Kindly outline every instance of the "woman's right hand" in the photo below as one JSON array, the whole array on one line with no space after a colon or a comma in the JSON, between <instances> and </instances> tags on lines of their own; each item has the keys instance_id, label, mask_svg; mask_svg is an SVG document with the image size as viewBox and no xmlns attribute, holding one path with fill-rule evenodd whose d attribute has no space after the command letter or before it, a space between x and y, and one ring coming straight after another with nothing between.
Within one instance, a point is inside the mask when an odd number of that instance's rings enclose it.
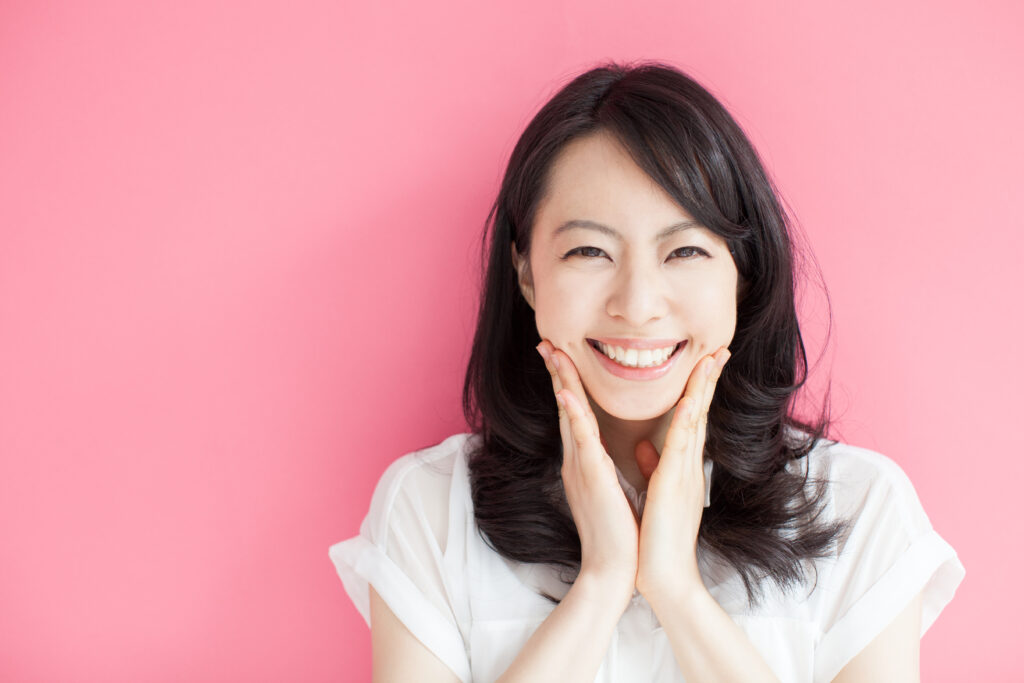
<instances>
[{"instance_id":1,"label":"woman's right hand","mask_svg":"<svg viewBox=\"0 0 1024 683\"><path fill-rule=\"evenodd\" d=\"M598 425L572 360L547 340L543 340L537 347L551 376L558 407L560 429L563 446L562 478L568 502L580 537L582 557L580 577L592 577L595 582L612 590L621 590L626 599L633 594L637 570L639 541L637 518L619 483L614 463L602 444Z\"/></svg>"}]
</instances>

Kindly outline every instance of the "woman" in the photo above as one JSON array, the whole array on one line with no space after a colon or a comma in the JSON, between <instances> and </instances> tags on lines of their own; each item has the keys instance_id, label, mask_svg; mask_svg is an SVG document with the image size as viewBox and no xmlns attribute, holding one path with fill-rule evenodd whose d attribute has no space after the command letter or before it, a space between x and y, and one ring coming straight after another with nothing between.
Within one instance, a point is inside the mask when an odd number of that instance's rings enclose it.
<instances>
[{"instance_id":1,"label":"woman","mask_svg":"<svg viewBox=\"0 0 1024 683\"><path fill-rule=\"evenodd\" d=\"M332 547L330 555L355 603L372 628L375 681L915 681L919 679L919 641L965 575L954 550L934 532L904 471L885 456L826 439L827 406L812 424L792 417L793 396L806 380L807 364L794 304L793 255L785 216L755 152L735 121L705 89L671 66L651 62L630 67L609 63L578 76L551 99L528 125L513 152L488 224L492 226L481 307L464 392L464 409L472 431L396 460L382 477L359 535Z\"/></svg>"}]
</instances>

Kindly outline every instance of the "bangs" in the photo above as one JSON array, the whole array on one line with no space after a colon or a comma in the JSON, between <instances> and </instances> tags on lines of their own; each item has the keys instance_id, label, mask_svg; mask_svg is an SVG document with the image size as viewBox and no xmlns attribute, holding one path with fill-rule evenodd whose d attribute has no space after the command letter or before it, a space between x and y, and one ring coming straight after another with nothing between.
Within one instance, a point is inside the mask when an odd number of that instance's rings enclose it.
<instances>
[{"instance_id":1,"label":"bangs","mask_svg":"<svg viewBox=\"0 0 1024 683\"><path fill-rule=\"evenodd\" d=\"M628 151L634 162L697 221L731 243L742 241L750 234L750 220L744 195L744 182L727 140L677 93L670 92L665 94L674 101L662 102L634 97L626 98L608 97L598 113L599 125L607 130Z\"/></svg>"}]
</instances>

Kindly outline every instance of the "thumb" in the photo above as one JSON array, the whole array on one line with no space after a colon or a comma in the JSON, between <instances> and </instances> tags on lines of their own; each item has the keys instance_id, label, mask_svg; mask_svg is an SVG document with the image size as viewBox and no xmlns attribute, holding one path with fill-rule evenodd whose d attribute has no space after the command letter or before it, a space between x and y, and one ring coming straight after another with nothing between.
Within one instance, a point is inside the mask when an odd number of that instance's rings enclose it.
<instances>
[{"instance_id":1,"label":"thumb","mask_svg":"<svg viewBox=\"0 0 1024 683\"><path fill-rule=\"evenodd\" d=\"M644 439L637 444L635 448L635 457L639 470L646 480L650 479L660 460L660 456L652 442L650 440Z\"/></svg>"}]
</instances>

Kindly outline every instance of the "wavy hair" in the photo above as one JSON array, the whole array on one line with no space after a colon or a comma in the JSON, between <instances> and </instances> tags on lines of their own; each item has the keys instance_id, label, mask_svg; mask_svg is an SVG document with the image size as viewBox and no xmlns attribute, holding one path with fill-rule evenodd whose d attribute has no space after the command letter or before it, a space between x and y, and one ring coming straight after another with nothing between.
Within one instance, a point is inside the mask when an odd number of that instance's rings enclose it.
<instances>
[{"instance_id":1,"label":"wavy hair","mask_svg":"<svg viewBox=\"0 0 1024 683\"><path fill-rule=\"evenodd\" d=\"M546 192L551 164L568 141L599 131L610 133L628 149L634 161L699 223L727 240L740 276L736 331L730 346L731 356L718 381L707 424L705 454L715 464L710 506L704 510L698 534L698 551L711 551L739 572L751 603L763 597L762 580L770 577L783 591L807 578L803 560L830 555L846 525L844 519L825 525L816 519L823 503L825 479L816 480L813 493L807 486L808 468L801 475L788 470L787 463L807 456L830 427L828 392L814 420L804 421L794 416L794 395L807 380L807 358L795 310L795 260L789 222L754 148L730 114L705 88L670 64L648 61L629 65L607 62L575 77L551 98L530 121L513 149L497 196L487 218L481 244L482 282L478 319L462 392L463 413L471 429L483 437L468 458L476 523L489 546L508 559L560 566L562 579L569 582L579 570L582 548L560 478L562 446L550 377L534 347L540 342L534 314L518 286L509 246L528 256L537 205Z\"/></svg>"}]
</instances>

